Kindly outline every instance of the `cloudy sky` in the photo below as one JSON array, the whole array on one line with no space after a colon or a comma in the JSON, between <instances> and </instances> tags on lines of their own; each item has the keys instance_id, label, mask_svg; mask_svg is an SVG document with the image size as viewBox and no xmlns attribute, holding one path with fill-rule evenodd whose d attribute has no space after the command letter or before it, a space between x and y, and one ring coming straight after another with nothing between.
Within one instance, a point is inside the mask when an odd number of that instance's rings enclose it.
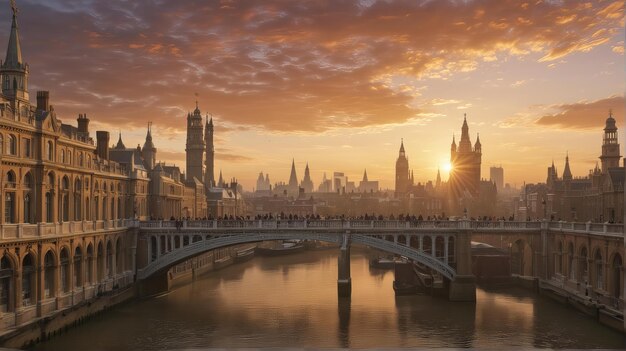
<instances>
[{"instance_id":1,"label":"cloudy sky","mask_svg":"<svg viewBox=\"0 0 626 351\"><path fill-rule=\"evenodd\" d=\"M547 166L554 160L560 173L568 151L573 173L582 177L594 166L600 155L603 124L611 107L624 136L624 1L495 0L471 1L364 0L360 1L176 1L20 0L18 19L24 58L30 65L30 90L50 90L52 103L64 122L74 124L78 113L87 113L95 128L121 133L127 147L143 142L148 121L152 121L158 159L184 166L186 112L195 109L196 92L202 113L212 113L216 126L216 168L227 178L236 177L250 190L259 172L269 173L272 182L288 180L291 161L294 157L300 178L308 161L316 186L325 172L343 171L353 180L360 180L365 167L370 179L380 179L383 187L393 187L394 165L402 137L417 181L430 180L447 163L452 135L458 135L466 112L473 142L478 132L483 146L483 177L489 178L489 166L503 165L506 182L515 183L544 181ZM11 18L8 0L0 12L1 45L6 45Z\"/></svg>"}]
</instances>

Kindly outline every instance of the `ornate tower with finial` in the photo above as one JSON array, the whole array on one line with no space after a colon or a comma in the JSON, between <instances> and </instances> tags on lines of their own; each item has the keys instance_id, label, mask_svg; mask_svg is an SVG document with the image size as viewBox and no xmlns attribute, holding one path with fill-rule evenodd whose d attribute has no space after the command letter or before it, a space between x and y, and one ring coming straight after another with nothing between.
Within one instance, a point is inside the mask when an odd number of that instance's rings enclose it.
<instances>
[{"instance_id":1,"label":"ornate tower with finial","mask_svg":"<svg viewBox=\"0 0 626 351\"><path fill-rule=\"evenodd\" d=\"M2 81L2 94L15 103L14 109L20 112L20 103L24 103L28 104L29 99L28 88L28 81L29 69L27 64L23 61L17 23L17 14L18 10L14 0L11 0L11 6L13 12L11 30L5 60L0 66L0 73Z\"/></svg>"},{"instance_id":2,"label":"ornate tower with finial","mask_svg":"<svg viewBox=\"0 0 626 351\"><path fill-rule=\"evenodd\" d=\"M606 121L604 130L604 134L602 148L602 153L600 157L602 173L607 173L609 168L614 168L619 167L620 157L621 159L620 150L620 146L618 142L618 136L616 122L612 115L612 111L609 111L609 116Z\"/></svg>"},{"instance_id":3,"label":"ornate tower with finial","mask_svg":"<svg viewBox=\"0 0 626 351\"><path fill-rule=\"evenodd\" d=\"M187 124L186 155L186 180L192 180L195 178L201 182L203 179L203 169L204 153L206 145L203 136L203 129L201 113L196 100L196 107L193 113L189 113L187 116Z\"/></svg>"},{"instance_id":4,"label":"ornate tower with finial","mask_svg":"<svg viewBox=\"0 0 626 351\"><path fill-rule=\"evenodd\" d=\"M213 125L212 116L209 118L207 115L207 121L205 125L205 134L204 134L206 149L205 170L205 174L204 183L207 190L215 186L214 167L214 150L213 133L214 129Z\"/></svg>"},{"instance_id":5,"label":"ornate tower with finial","mask_svg":"<svg viewBox=\"0 0 626 351\"><path fill-rule=\"evenodd\" d=\"M479 197L481 170L482 146L478 135L473 148L470 140L469 131L466 114L464 114L464 118L461 137L457 149L454 137L451 147L451 153L450 162L452 166L449 177L449 188L452 209L461 210L455 207L459 204L458 200L465 196Z\"/></svg>"},{"instance_id":6,"label":"ornate tower with finial","mask_svg":"<svg viewBox=\"0 0 626 351\"><path fill-rule=\"evenodd\" d=\"M151 171L156 165L156 154L157 150L154 145L152 140L151 131L151 122L149 122L148 127L146 138L142 150L142 156L144 160L144 165L147 171Z\"/></svg>"},{"instance_id":7,"label":"ornate tower with finial","mask_svg":"<svg viewBox=\"0 0 626 351\"><path fill-rule=\"evenodd\" d=\"M562 178L565 181L571 181L573 177L570 168L569 162L569 158L568 151L566 154L565 165Z\"/></svg>"},{"instance_id":8,"label":"ornate tower with finial","mask_svg":"<svg viewBox=\"0 0 626 351\"><path fill-rule=\"evenodd\" d=\"M401 139L401 144L398 157L396 163L395 191L396 197L402 197L408 192L410 183L409 170L408 158L406 156L405 149L403 143L403 139Z\"/></svg>"},{"instance_id":9,"label":"ornate tower with finial","mask_svg":"<svg viewBox=\"0 0 626 351\"><path fill-rule=\"evenodd\" d=\"M308 162L307 163L305 168L304 177L301 183L301 187L303 188L305 193L312 193L313 191L314 186L310 176L310 172Z\"/></svg>"}]
</instances>

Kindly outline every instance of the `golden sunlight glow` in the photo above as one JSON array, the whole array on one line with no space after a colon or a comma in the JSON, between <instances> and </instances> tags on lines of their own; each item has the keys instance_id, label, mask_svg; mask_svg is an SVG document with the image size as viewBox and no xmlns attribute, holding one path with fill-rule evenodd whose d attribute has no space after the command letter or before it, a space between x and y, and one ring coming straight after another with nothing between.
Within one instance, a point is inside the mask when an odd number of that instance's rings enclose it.
<instances>
[{"instance_id":1,"label":"golden sunlight glow","mask_svg":"<svg viewBox=\"0 0 626 351\"><path fill-rule=\"evenodd\" d=\"M443 164L443 170L448 173L452 170L452 164L449 162L447 162Z\"/></svg>"}]
</instances>

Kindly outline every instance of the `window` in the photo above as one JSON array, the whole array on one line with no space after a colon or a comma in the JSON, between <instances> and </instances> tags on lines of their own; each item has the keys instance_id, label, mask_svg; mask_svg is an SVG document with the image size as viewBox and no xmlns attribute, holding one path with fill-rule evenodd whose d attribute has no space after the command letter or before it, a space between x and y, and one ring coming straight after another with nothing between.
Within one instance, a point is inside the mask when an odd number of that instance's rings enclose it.
<instances>
[{"instance_id":1,"label":"window","mask_svg":"<svg viewBox=\"0 0 626 351\"><path fill-rule=\"evenodd\" d=\"M81 166L85 165L83 163L83 153L80 153L79 156L79 166L83 167Z\"/></svg>"},{"instance_id":2,"label":"window","mask_svg":"<svg viewBox=\"0 0 626 351\"><path fill-rule=\"evenodd\" d=\"M17 141L15 136L13 135L9 135L8 138L8 150L7 150L10 155L17 155Z\"/></svg>"},{"instance_id":3,"label":"window","mask_svg":"<svg viewBox=\"0 0 626 351\"><path fill-rule=\"evenodd\" d=\"M30 194L26 194L24 197L24 218L23 222L26 223L31 223L33 222L31 217L31 198Z\"/></svg>"},{"instance_id":4,"label":"window","mask_svg":"<svg viewBox=\"0 0 626 351\"><path fill-rule=\"evenodd\" d=\"M61 163L65 163L66 162L65 155L65 151L63 150L61 150Z\"/></svg>"},{"instance_id":5,"label":"window","mask_svg":"<svg viewBox=\"0 0 626 351\"><path fill-rule=\"evenodd\" d=\"M7 171L6 182L6 187L11 188L15 188L16 186L16 177L14 172L13 171L9 171L8 173Z\"/></svg>"},{"instance_id":6,"label":"window","mask_svg":"<svg viewBox=\"0 0 626 351\"><path fill-rule=\"evenodd\" d=\"M2 154L4 149L4 139L2 134L0 134L0 154Z\"/></svg>"},{"instance_id":7,"label":"window","mask_svg":"<svg viewBox=\"0 0 626 351\"><path fill-rule=\"evenodd\" d=\"M11 192L6 192L5 195L5 223L15 223L15 193Z\"/></svg>"},{"instance_id":8,"label":"window","mask_svg":"<svg viewBox=\"0 0 626 351\"><path fill-rule=\"evenodd\" d=\"M49 161L53 161L54 159L54 149L52 140L47 142L46 150L47 158Z\"/></svg>"},{"instance_id":9,"label":"window","mask_svg":"<svg viewBox=\"0 0 626 351\"><path fill-rule=\"evenodd\" d=\"M27 138L25 138L23 139L24 151L24 157L30 158L31 156L31 140Z\"/></svg>"},{"instance_id":10,"label":"window","mask_svg":"<svg viewBox=\"0 0 626 351\"><path fill-rule=\"evenodd\" d=\"M72 162L72 153L73 152L69 151L67 153L68 162L67 160L68 164L70 164L71 166Z\"/></svg>"}]
</instances>

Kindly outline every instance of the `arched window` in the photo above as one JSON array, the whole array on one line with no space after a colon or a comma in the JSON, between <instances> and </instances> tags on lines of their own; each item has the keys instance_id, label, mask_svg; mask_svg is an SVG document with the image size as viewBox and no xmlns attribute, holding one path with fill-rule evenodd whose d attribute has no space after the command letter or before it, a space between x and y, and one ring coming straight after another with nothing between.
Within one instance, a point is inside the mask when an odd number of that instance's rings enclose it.
<instances>
[{"instance_id":1,"label":"arched window","mask_svg":"<svg viewBox=\"0 0 626 351\"><path fill-rule=\"evenodd\" d=\"M62 190L69 190L69 179L66 175L64 178L63 176L62 185Z\"/></svg>"},{"instance_id":2,"label":"arched window","mask_svg":"<svg viewBox=\"0 0 626 351\"><path fill-rule=\"evenodd\" d=\"M66 163L65 152L65 150L61 150L61 163Z\"/></svg>"},{"instance_id":3,"label":"arched window","mask_svg":"<svg viewBox=\"0 0 626 351\"><path fill-rule=\"evenodd\" d=\"M47 192L45 196L46 216L46 222L50 223L53 222L53 196L51 192Z\"/></svg>"},{"instance_id":4,"label":"arched window","mask_svg":"<svg viewBox=\"0 0 626 351\"><path fill-rule=\"evenodd\" d=\"M47 160L52 161L54 161L54 148L52 140L47 142L46 150Z\"/></svg>"},{"instance_id":5,"label":"arched window","mask_svg":"<svg viewBox=\"0 0 626 351\"><path fill-rule=\"evenodd\" d=\"M620 253L616 253L613 258L611 266L612 270L612 276L613 274L612 281L613 279L612 286L612 290L611 292L613 297L618 298L622 297L623 278L622 269L623 271L622 263L622 259Z\"/></svg>"},{"instance_id":6,"label":"arched window","mask_svg":"<svg viewBox=\"0 0 626 351\"><path fill-rule=\"evenodd\" d=\"M16 186L16 176L14 172L12 171L8 171L6 177L6 187L11 188L15 188Z\"/></svg>"},{"instance_id":7,"label":"arched window","mask_svg":"<svg viewBox=\"0 0 626 351\"><path fill-rule=\"evenodd\" d=\"M54 253L50 249L46 254L44 260L44 292L45 298L53 297L56 295L55 282L55 262Z\"/></svg>"},{"instance_id":8,"label":"arched window","mask_svg":"<svg viewBox=\"0 0 626 351\"><path fill-rule=\"evenodd\" d=\"M118 238L116 242L116 249L115 256L116 264L116 273L120 275L123 271L123 256L121 238Z\"/></svg>"},{"instance_id":9,"label":"arched window","mask_svg":"<svg viewBox=\"0 0 626 351\"><path fill-rule=\"evenodd\" d=\"M23 222L26 223L34 223L32 216L32 212L31 207L32 206L30 193L28 193L24 195L24 200L23 198L24 204L24 217Z\"/></svg>"},{"instance_id":10,"label":"arched window","mask_svg":"<svg viewBox=\"0 0 626 351\"><path fill-rule=\"evenodd\" d=\"M35 303L35 291L34 291L36 284L36 273L35 258L32 253L28 253L24 258L22 266L22 306L28 306Z\"/></svg>"},{"instance_id":11,"label":"arched window","mask_svg":"<svg viewBox=\"0 0 626 351\"><path fill-rule=\"evenodd\" d=\"M107 241L106 252L107 250L106 255L107 255L106 260L106 267L107 277L111 278L113 275L113 266L112 268L113 262L113 253L111 241Z\"/></svg>"},{"instance_id":12,"label":"arched window","mask_svg":"<svg viewBox=\"0 0 626 351\"><path fill-rule=\"evenodd\" d=\"M68 164L72 165L72 152L68 150L67 154L67 158Z\"/></svg>"},{"instance_id":13,"label":"arched window","mask_svg":"<svg viewBox=\"0 0 626 351\"><path fill-rule=\"evenodd\" d=\"M59 266L60 270L60 279L61 291L65 293L69 292L70 288L69 264L69 256L67 248L65 247L61 249Z\"/></svg>"},{"instance_id":14,"label":"arched window","mask_svg":"<svg viewBox=\"0 0 626 351\"><path fill-rule=\"evenodd\" d=\"M23 186L28 189L30 189L32 186L32 177L30 172L27 172L24 177Z\"/></svg>"},{"instance_id":15,"label":"arched window","mask_svg":"<svg viewBox=\"0 0 626 351\"><path fill-rule=\"evenodd\" d=\"M82 251L80 247L76 247L73 260L74 260L74 287L78 287L82 286Z\"/></svg>"},{"instance_id":16,"label":"arched window","mask_svg":"<svg viewBox=\"0 0 626 351\"><path fill-rule=\"evenodd\" d=\"M576 278L576 272L574 252L573 243L570 242L568 246L568 259L569 279L571 280L575 280Z\"/></svg>"},{"instance_id":17,"label":"arched window","mask_svg":"<svg viewBox=\"0 0 626 351\"><path fill-rule=\"evenodd\" d=\"M94 262L93 247L91 243L90 243L87 248L86 267L87 271L86 278L86 283L89 284L93 284L93 266Z\"/></svg>"},{"instance_id":18,"label":"arched window","mask_svg":"<svg viewBox=\"0 0 626 351\"><path fill-rule=\"evenodd\" d=\"M6 191L4 200L5 202L5 223L15 223L15 193L13 192L7 192Z\"/></svg>"},{"instance_id":19,"label":"arched window","mask_svg":"<svg viewBox=\"0 0 626 351\"><path fill-rule=\"evenodd\" d=\"M49 172L48 175L48 186L51 190L52 189L55 187L55 178L53 173L51 172Z\"/></svg>"},{"instance_id":20,"label":"arched window","mask_svg":"<svg viewBox=\"0 0 626 351\"><path fill-rule=\"evenodd\" d=\"M74 220L77 221L82 219L81 216L81 207L82 203L81 201L82 185L80 179L77 178L75 181L74 194Z\"/></svg>"},{"instance_id":21,"label":"arched window","mask_svg":"<svg viewBox=\"0 0 626 351\"><path fill-rule=\"evenodd\" d=\"M583 246L580 251L579 263L579 267L580 277L581 281L586 284L589 284L588 265L588 259L587 248Z\"/></svg>"},{"instance_id":22,"label":"arched window","mask_svg":"<svg viewBox=\"0 0 626 351\"><path fill-rule=\"evenodd\" d=\"M7 255L3 255L0 261L0 312L6 312L13 311L13 299L11 295L12 288L13 284L14 272L14 268L10 260Z\"/></svg>"},{"instance_id":23,"label":"arched window","mask_svg":"<svg viewBox=\"0 0 626 351\"><path fill-rule=\"evenodd\" d=\"M601 255L600 249L597 249L594 256L594 262L596 277L596 283L595 285L597 289L603 289L604 287L604 278L602 254Z\"/></svg>"},{"instance_id":24,"label":"arched window","mask_svg":"<svg viewBox=\"0 0 626 351\"><path fill-rule=\"evenodd\" d=\"M15 136L11 134L8 137L8 143L7 150L8 154L13 155L17 155L17 140Z\"/></svg>"},{"instance_id":25,"label":"arched window","mask_svg":"<svg viewBox=\"0 0 626 351\"><path fill-rule=\"evenodd\" d=\"M98 242L97 253L97 276L98 282L102 281L104 277L104 261L105 257L104 256L104 252L102 242Z\"/></svg>"}]
</instances>

